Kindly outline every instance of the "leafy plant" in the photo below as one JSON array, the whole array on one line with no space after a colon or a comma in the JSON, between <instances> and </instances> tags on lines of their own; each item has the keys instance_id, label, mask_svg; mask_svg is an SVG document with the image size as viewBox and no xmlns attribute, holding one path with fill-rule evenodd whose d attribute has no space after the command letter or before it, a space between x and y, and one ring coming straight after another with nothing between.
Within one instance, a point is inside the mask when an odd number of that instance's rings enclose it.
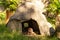
<instances>
[{"instance_id":1,"label":"leafy plant","mask_svg":"<svg viewBox=\"0 0 60 40\"><path fill-rule=\"evenodd\" d=\"M18 3L19 5L20 0L15 1L17 0L1 0L0 3L0 5L4 6L6 10L8 8L13 11L14 10L16 10Z\"/></svg>"},{"instance_id":2,"label":"leafy plant","mask_svg":"<svg viewBox=\"0 0 60 40\"><path fill-rule=\"evenodd\" d=\"M60 1L58 0L50 0L50 4L48 5L47 10L51 13L56 14L60 14Z\"/></svg>"},{"instance_id":3,"label":"leafy plant","mask_svg":"<svg viewBox=\"0 0 60 40\"><path fill-rule=\"evenodd\" d=\"M46 9L48 12L48 14L51 14L49 18L48 16L50 15L47 16L48 22L49 20L50 24L51 22L54 27L55 25L56 20L55 20L58 14L59 16L60 12L60 1L58 0L50 0L50 2L47 7ZM51 15L52 15L52 16L51 17Z\"/></svg>"}]
</instances>

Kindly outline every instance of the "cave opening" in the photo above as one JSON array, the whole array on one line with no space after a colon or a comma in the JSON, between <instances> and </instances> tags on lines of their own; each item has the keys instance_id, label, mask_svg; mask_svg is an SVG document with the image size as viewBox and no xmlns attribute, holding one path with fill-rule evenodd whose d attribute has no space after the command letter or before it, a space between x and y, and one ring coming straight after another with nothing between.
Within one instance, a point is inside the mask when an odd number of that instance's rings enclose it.
<instances>
[{"instance_id":1,"label":"cave opening","mask_svg":"<svg viewBox=\"0 0 60 40\"><path fill-rule=\"evenodd\" d=\"M22 22L22 33L26 33L28 29L28 28L32 28L33 30L36 34L40 35L40 32L38 24L35 20L30 19L30 20Z\"/></svg>"}]
</instances>

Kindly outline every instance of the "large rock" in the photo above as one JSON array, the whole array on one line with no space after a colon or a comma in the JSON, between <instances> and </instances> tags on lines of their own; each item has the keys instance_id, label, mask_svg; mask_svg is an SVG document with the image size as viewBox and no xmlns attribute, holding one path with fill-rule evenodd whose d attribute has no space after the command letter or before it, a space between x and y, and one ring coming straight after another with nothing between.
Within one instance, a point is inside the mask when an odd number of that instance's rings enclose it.
<instances>
[{"instance_id":1,"label":"large rock","mask_svg":"<svg viewBox=\"0 0 60 40\"><path fill-rule=\"evenodd\" d=\"M22 3L20 6L19 5L14 15L12 16L7 24L7 26L11 28L13 30L17 30L18 27L21 33L22 31L22 22L27 21L31 19L36 21L39 27L38 27L41 34L42 35L50 35L50 31L49 33L50 27L52 27L50 23L46 20L46 18L44 14L42 14L44 6L44 5L41 1L41 0L40 1L34 0L36 1Z\"/></svg>"}]
</instances>

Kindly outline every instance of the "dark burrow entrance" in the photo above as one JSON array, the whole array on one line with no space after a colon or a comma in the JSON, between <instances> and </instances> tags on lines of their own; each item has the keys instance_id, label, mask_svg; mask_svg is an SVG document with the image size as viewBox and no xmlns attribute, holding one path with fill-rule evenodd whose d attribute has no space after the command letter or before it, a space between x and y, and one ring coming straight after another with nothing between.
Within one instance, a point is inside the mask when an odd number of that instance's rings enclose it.
<instances>
[{"instance_id":1,"label":"dark burrow entrance","mask_svg":"<svg viewBox=\"0 0 60 40\"><path fill-rule=\"evenodd\" d=\"M36 34L40 35L40 32L39 27L36 21L31 19L31 20L26 21L22 22L22 33L23 33L27 32L28 28L33 28L33 30Z\"/></svg>"}]
</instances>

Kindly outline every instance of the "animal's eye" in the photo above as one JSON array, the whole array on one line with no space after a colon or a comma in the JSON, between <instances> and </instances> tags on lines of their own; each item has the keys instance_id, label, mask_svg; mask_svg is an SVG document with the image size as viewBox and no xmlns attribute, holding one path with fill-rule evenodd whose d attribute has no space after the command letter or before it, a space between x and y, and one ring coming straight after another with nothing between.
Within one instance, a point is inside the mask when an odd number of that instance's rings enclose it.
<instances>
[{"instance_id":1,"label":"animal's eye","mask_svg":"<svg viewBox=\"0 0 60 40\"><path fill-rule=\"evenodd\" d=\"M24 23L24 27L28 27L29 26L28 23Z\"/></svg>"}]
</instances>

